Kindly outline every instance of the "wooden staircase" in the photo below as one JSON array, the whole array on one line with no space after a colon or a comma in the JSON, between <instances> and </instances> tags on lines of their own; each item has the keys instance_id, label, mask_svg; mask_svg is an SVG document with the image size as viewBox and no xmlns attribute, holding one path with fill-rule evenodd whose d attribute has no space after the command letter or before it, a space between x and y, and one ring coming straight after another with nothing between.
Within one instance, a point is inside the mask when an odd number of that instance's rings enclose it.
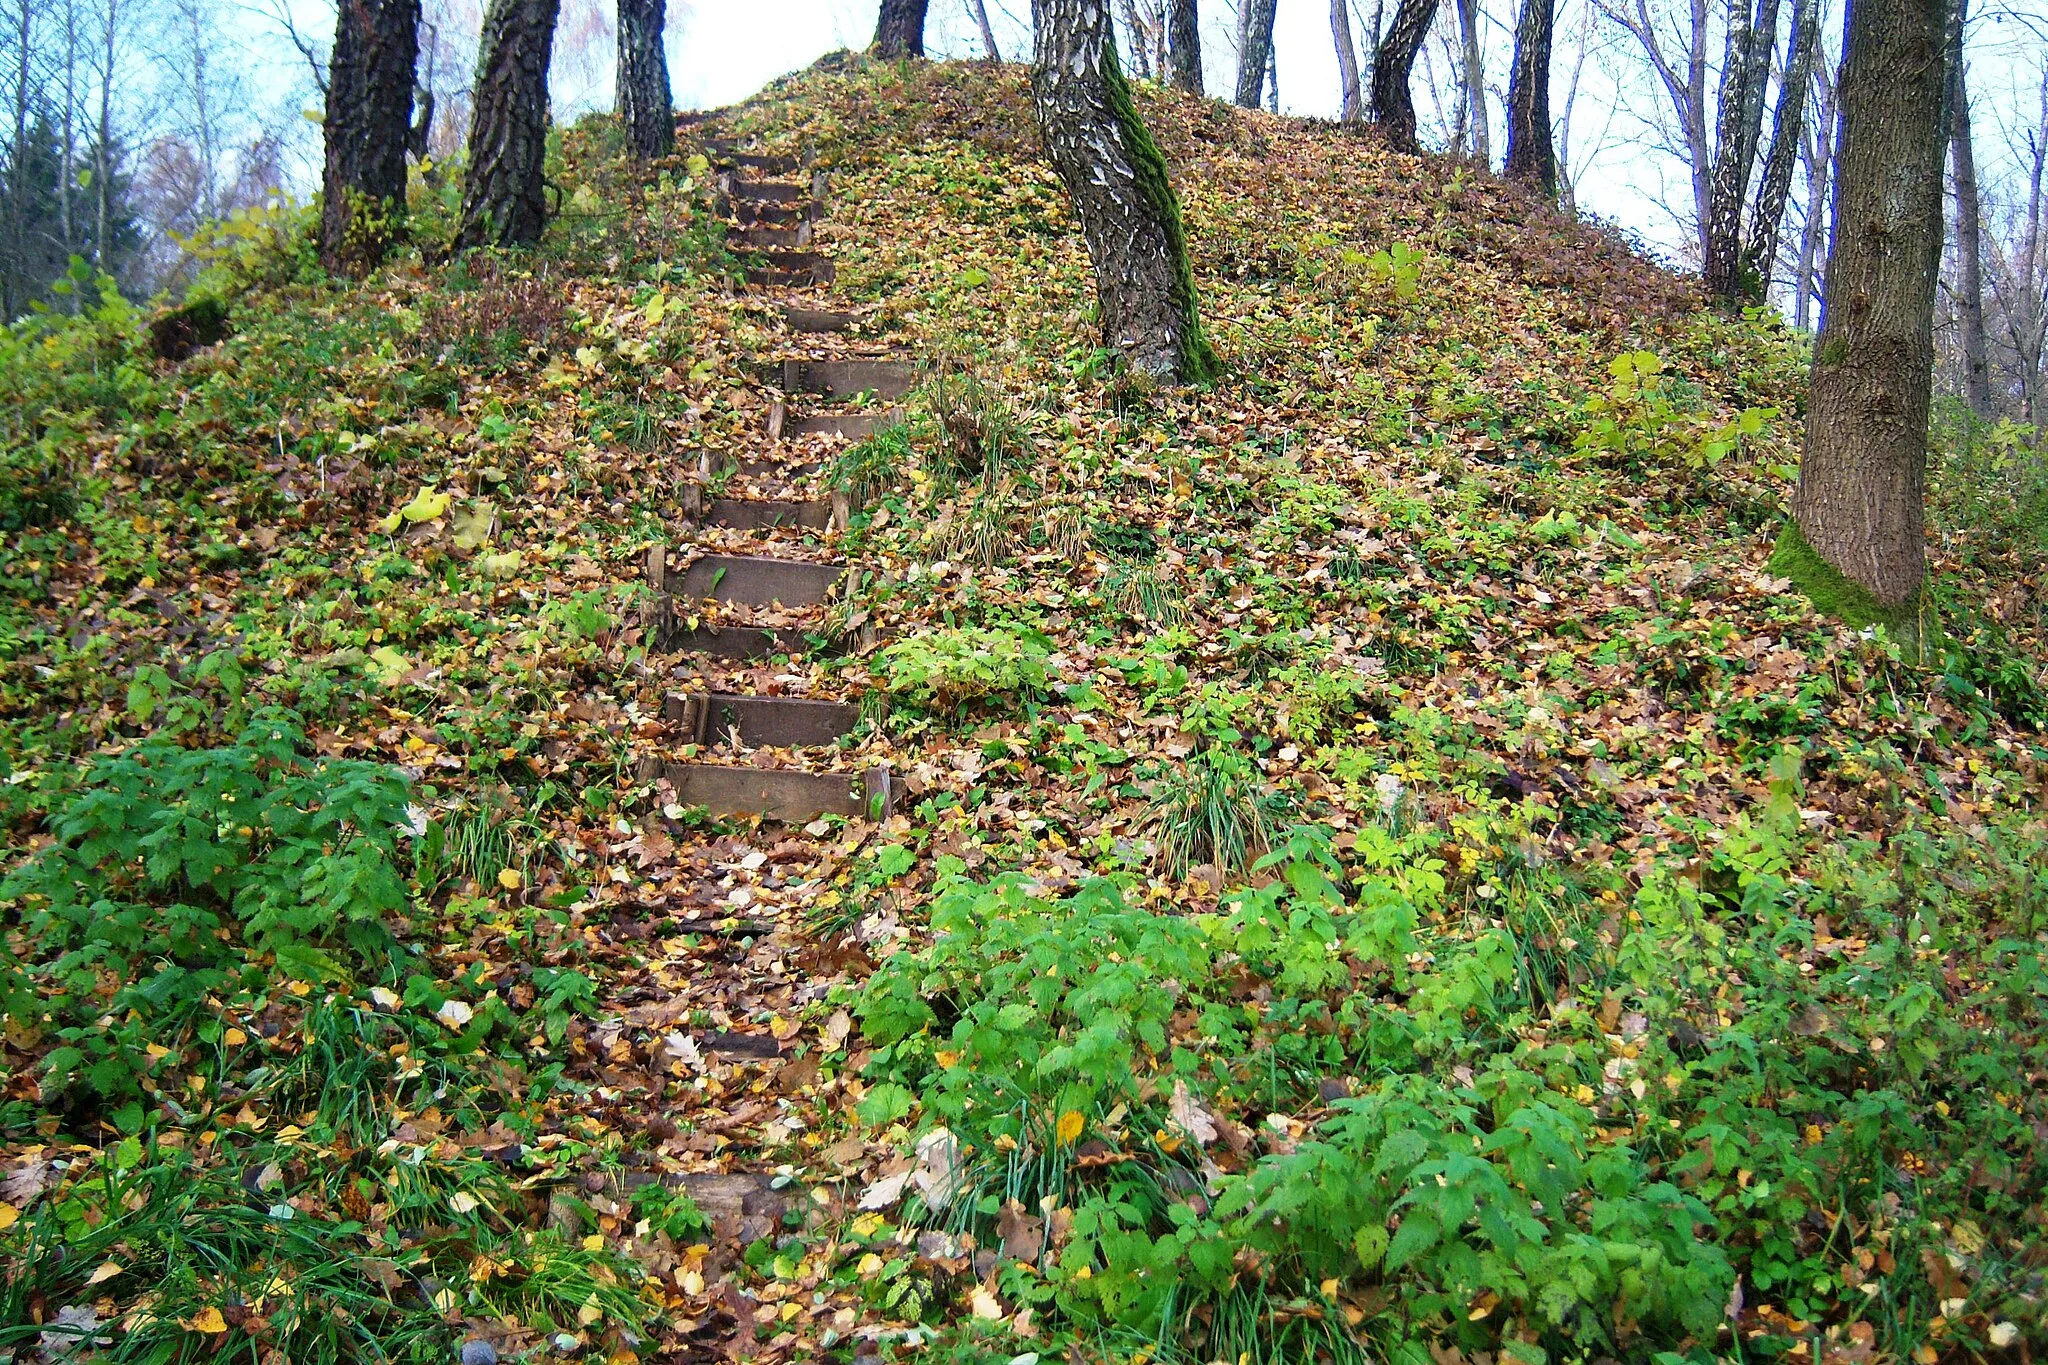
<instances>
[{"instance_id":1,"label":"wooden staircase","mask_svg":"<svg viewBox=\"0 0 2048 1365\"><path fill-rule=\"evenodd\" d=\"M917 365L903 356L803 355L804 337L845 334L861 327L860 315L825 306L837 273L832 256L814 248L814 231L828 207L828 175L801 157L743 151L714 141L707 145L740 244L749 250L748 286L777 299L793 352L767 373L782 395L773 400L758 455L698 459L683 492L685 524L675 545L658 545L648 555L647 576L655 599L652 647L715 665L803 656L827 640L824 613L857 576L831 552L853 509L845 493L819 486L833 447L861 440L899 417L898 403L916 386ZM677 802L713 813L804 824L826 815L880 820L890 812L898 793L887 765L842 768L839 754L862 721L858 702L751 694L714 688L671 692L662 704L671 749L685 749L687 757L648 756L642 774L669 783ZM713 496L705 485L727 470L792 486L790 496ZM748 533L764 538L763 553L698 553L695 541L709 531ZM783 766L782 752L803 756L804 766ZM732 549L730 534L718 537L720 550ZM806 558L771 553L788 547Z\"/></svg>"}]
</instances>

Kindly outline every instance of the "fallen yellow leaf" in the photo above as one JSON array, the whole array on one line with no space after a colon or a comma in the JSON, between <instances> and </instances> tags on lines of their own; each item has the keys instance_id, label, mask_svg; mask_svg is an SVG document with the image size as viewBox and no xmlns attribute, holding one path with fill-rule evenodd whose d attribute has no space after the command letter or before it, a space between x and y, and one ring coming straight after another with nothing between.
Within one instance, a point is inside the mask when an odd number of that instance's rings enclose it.
<instances>
[{"instance_id":1,"label":"fallen yellow leaf","mask_svg":"<svg viewBox=\"0 0 2048 1365\"><path fill-rule=\"evenodd\" d=\"M12 1226L20 1218L20 1210L8 1203L0 1202L0 1230L4 1230Z\"/></svg>"},{"instance_id":2,"label":"fallen yellow leaf","mask_svg":"<svg viewBox=\"0 0 2048 1365\"><path fill-rule=\"evenodd\" d=\"M220 1310L214 1307L206 1307L190 1318L180 1320L180 1325L189 1331L207 1334L221 1334L227 1332L227 1324Z\"/></svg>"},{"instance_id":3,"label":"fallen yellow leaf","mask_svg":"<svg viewBox=\"0 0 2048 1365\"><path fill-rule=\"evenodd\" d=\"M517 891L523 884L523 875L516 869L508 867L503 869L498 873L497 880L501 887L509 891Z\"/></svg>"},{"instance_id":4,"label":"fallen yellow leaf","mask_svg":"<svg viewBox=\"0 0 2048 1365\"><path fill-rule=\"evenodd\" d=\"M98 1267L87 1280L88 1286L97 1285L121 1273L124 1267L114 1261L109 1261Z\"/></svg>"},{"instance_id":5,"label":"fallen yellow leaf","mask_svg":"<svg viewBox=\"0 0 2048 1365\"><path fill-rule=\"evenodd\" d=\"M1085 1119L1081 1113L1071 1110L1062 1114L1058 1120L1056 1132L1058 1142L1062 1144L1071 1144L1079 1137L1085 1127Z\"/></svg>"}]
</instances>

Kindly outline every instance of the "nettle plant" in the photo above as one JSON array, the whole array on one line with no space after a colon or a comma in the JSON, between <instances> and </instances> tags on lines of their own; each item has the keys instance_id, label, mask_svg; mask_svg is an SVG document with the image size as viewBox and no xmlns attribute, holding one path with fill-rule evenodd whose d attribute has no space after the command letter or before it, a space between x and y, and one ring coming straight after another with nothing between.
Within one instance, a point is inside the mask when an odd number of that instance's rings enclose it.
<instances>
[{"instance_id":1,"label":"nettle plant","mask_svg":"<svg viewBox=\"0 0 2048 1365\"><path fill-rule=\"evenodd\" d=\"M62 1040L47 1058L46 1091L81 1084L106 1100L132 1095L148 1066L146 1048L241 974L248 951L270 955L277 972L298 979L338 981L382 966L394 943L387 921L406 905L410 788L398 770L375 763L308 758L296 719L279 710L257 712L231 746L191 750L160 736L94 764L49 819L55 842L0 882L0 900L16 907L19 941L0 969L0 1001L17 1021L38 1021Z\"/></svg>"}]
</instances>

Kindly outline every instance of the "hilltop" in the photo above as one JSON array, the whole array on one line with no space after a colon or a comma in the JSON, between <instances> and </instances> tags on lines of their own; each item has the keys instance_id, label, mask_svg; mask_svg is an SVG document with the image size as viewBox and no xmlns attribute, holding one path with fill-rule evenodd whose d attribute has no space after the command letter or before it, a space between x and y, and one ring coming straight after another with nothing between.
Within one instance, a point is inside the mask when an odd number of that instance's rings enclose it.
<instances>
[{"instance_id":1,"label":"hilltop","mask_svg":"<svg viewBox=\"0 0 2048 1365\"><path fill-rule=\"evenodd\" d=\"M1226 373L1212 389L1158 389L1117 375L1095 342L1088 260L1037 145L1020 68L835 59L685 126L682 153L647 184L602 118L561 135L561 216L537 253L403 260L358 288L319 275L300 218L250 218L223 234L203 289L229 301L232 336L177 363L150 354L144 315L119 303L10 334L0 376L14 419L0 468L5 800L19 854L9 883L2 1319L160 1332L179 1356L233 1333L340 1360L363 1322L394 1357L437 1359L466 1334L516 1352L673 1359L1372 1358L1956 1354L2048 1341L2042 1311L2047 969L2042 492L2025 459L1965 445L1937 459L1930 545L1945 638L1936 667L1821 617L1764 568L1797 460L1804 343L1773 319L1709 313L1692 281L1464 164L1390 153L1370 130L1274 118L1147 88L1139 102L1176 175L1204 318ZM774 826L691 808L662 765L707 758L741 768L892 772L894 814ZM726 169L738 153L818 168L829 194L803 245L831 262L830 289L752 288ZM888 355L923 366L920 386L859 442L800 436L789 361ZM858 704L844 741L731 753L682 727L667 695L705 690ZM780 614L658 595L699 553L848 563L850 582L816 612ZM837 494L845 528L703 526L704 500ZM757 661L691 657L671 637L738 617L818 641ZM848 331L797 337L779 306L793 298L855 314ZM446 227L447 185L414 187L419 241Z\"/></svg>"}]
</instances>

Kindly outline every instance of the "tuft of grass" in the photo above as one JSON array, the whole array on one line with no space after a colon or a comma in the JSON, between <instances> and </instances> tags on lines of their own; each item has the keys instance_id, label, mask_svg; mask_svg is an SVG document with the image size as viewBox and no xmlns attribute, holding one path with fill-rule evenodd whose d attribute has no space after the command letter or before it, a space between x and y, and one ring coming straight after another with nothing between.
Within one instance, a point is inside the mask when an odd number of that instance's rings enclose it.
<instances>
[{"instance_id":1,"label":"tuft of grass","mask_svg":"<svg viewBox=\"0 0 2048 1365\"><path fill-rule=\"evenodd\" d=\"M1188 611L1184 595L1160 565L1150 562L1128 562L1115 565L1104 580L1105 591L1113 605L1128 618L1157 626L1172 627L1186 622Z\"/></svg>"},{"instance_id":2,"label":"tuft of grass","mask_svg":"<svg viewBox=\"0 0 2048 1365\"><path fill-rule=\"evenodd\" d=\"M1140 824L1155 839L1157 864L1171 876L1184 876L1191 868L1211 863L1229 874L1243 870L1267 846L1269 834L1253 769L1240 754L1211 748L1192 755L1184 767L1159 779Z\"/></svg>"},{"instance_id":3,"label":"tuft of grass","mask_svg":"<svg viewBox=\"0 0 2048 1365\"><path fill-rule=\"evenodd\" d=\"M937 439L927 460L934 476L949 478L997 477L1021 466L1027 436L1013 404L997 386L952 361L942 361L919 391L919 400L935 424Z\"/></svg>"},{"instance_id":4,"label":"tuft of grass","mask_svg":"<svg viewBox=\"0 0 2048 1365\"><path fill-rule=\"evenodd\" d=\"M848 493L856 505L868 503L885 488L893 487L912 457L908 428L898 422L883 428L845 450L835 460L827 474L832 486Z\"/></svg>"}]
</instances>

